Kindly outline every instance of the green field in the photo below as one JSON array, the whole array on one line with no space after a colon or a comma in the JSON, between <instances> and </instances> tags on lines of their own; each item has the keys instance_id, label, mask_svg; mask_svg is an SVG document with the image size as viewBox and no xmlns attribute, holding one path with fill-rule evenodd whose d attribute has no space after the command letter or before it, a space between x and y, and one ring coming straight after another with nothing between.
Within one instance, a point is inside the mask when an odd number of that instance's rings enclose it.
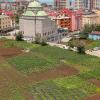
<instances>
[{"instance_id":1,"label":"green field","mask_svg":"<svg viewBox=\"0 0 100 100\"><path fill-rule=\"evenodd\" d=\"M46 46L42 46L35 44L28 43L24 42L25 41L20 42L9 40L5 40L5 44L2 46L0 46L0 48L6 48L4 49L15 47L22 49L30 49L30 52L26 53L25 52L21 54L12 57L6 58L0 57L0 100L29 100L29 98L31 98L30 100L34 100L32 99L39 100L83 100L88 96L92 95L98 92L99 88L94 84L90 82L87 81L90 79L95 79L100 80L100 58L88 55L81 55L74 52L62 49L55 47ZM48 71L52 69L52 70L60 66L65 65L69 67L73 68L79 71L77 74L68 76L64 76L60 78L46 79L47 80L37 81L32 80L32 77L30 80L30 75L32 75L32 73L36 73L39 72L42 76L42 71ZM36 78L38 77L34 76L32 76Z\"/></svg>"},{"instance_id":2,"label":"green field","mask_svg":"<svg viewBox=\"0 0 100 100\"><path fill-rule=\"evenodd\" d=\"M75 68L79 70L81 72L92 71L96 69L99 69L100 68L99 64L100 66L100 59L96 57L88 55L80 55L76 53L62 49L54 47L46 46L44 47L40 46L36 48L33 48L30 53L23 55L22 55L8 59L8 62L13 65L19 70L26 73L28 72L29 74L33 69L33 71L44 70L50 69L56 67L57 67L57 65L64 63L68 65L70 65Z\"/></svg>"},{"instance_id":3,"label":"green field","mask_svg":"<svg viewBox=\"0 0 100 100\"><path fill-rule=\"evenodd\" d=\"M56 100L54 99L59 100L82 100L87 96L90 94L92 94L96 92L96 87L94 85L90 84L87 82L79 78L80 77L72 76L74 77L65 78L61 78L53 80L46 81L38 83L30 87L30 89L34 97L39 99L39 100L43 99L41 100L46 100L47 98L49 99L50 97L50 100Z\"/></svg>"}]
</instances>

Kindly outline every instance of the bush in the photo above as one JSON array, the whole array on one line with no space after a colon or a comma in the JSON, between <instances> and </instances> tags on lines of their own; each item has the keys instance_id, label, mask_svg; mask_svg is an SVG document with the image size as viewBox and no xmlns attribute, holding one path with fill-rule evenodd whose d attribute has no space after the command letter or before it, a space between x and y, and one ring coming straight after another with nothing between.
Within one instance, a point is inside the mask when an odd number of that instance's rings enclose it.
<instances>
[{"instance_id":1,"label":"bush","mask_svg":"<svg viewBox=\"0 0 100 100\"><path fill-rule=\"evenodd\" d=\"M17 35L16 33L16 41L23 41L23 35L20 31Z\"/></svg>"},{"instance_id":2,"label":"bush","mask_svg":"<svg viewBox=\"0 0 100 100\"><path fill-rule=\"evenodd\" d=\"M46 46L48 44L44 41L42 41L41 44L42 46Z\"/></svg>"},{"instance_id":3,"label":"bush","mask_svg":"<svg viewBox=\"0 0 100 100\"><path fill-rule=\"evenodd\" d=\"M77 48L77 52L80 54L85 54L85 47L81 45L80 44Z\"/></svg>"}]
</instances>

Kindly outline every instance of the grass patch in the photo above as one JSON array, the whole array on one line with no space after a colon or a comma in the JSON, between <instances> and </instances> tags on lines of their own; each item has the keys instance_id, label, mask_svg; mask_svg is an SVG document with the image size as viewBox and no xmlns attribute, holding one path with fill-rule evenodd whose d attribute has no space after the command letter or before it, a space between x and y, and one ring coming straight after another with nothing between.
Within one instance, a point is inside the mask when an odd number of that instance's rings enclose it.
<instances>
[{"instance_id":1,"label":"grass patch","mask_svg":"<svg viewBox=\"0 0 100 100\"><path fill-rule=\"evenodd\" d=\"M91 84L86 82L78 77L77 77L73 76L75 77L63 78L62 78L54 80L45 81L35 84L30 87L30 89L32 93L34 98L39 98L39 100L41 99L45 100L46 99L50 99L55 100L53 99L60 100L82 100L87 96L90 94L92 94L96 92L96 88L95 86Z\"/></svg>"},{"instance_id":2,"label":"grass patch","mask_svg":"<svg viewBox=\"0 0 100 100\"><path fill-rule=\"evenodd\" d=\"M96 40L94 41L90 40L90 43L86 45L86 48L91 49L97 47L99 47L100 45L100 40Z\"/></svg>"},{"instance_id":3,"label":"grass patch","mask_svg":"<svg viewBox=\"0 0 100 100\"><path fill-rule=\"evenodd\" d=\"M0 84L0 98L1 100L25 100L25 98L22 95L17 86L12 82L11 81L5 81L6 82L2 81L2 83ZM4 83L3 82L4 82ZM2 84L3 83L3 84Z\"/></svg>"},{"instance_id":4,"label":"grass patch","mask_svg":"<svg viewBox=\"0 0 100 100\"><path fill-rule=\"evenodd\" d=\"M31 49L39 46L39 45L25 42L26 41L18 41L10 40L6 40L4 47L7 48L15 47L23 49L27 49L27 48Z\"/></svg>"}]
</instances>

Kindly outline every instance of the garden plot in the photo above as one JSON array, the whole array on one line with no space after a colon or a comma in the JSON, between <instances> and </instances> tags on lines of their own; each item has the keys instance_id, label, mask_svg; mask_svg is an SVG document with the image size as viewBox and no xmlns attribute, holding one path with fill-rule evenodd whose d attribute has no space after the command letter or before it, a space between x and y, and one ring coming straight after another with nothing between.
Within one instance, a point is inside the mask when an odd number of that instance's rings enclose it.
<instances>
[{"instance_id":1,"label":"garden plot","mask_svg":"<svg viewBox=\"0 0 100 100\"><path fill-rule=\"evenodd\" d=\"M88 81L94 84L98 87L100 87L100 80L95 79L91 79Z\"/></svg>"},{"instance_id":2,"label":"garden plot","mask_svg":"<svg viewBox=\"0 0 100 100\"><path fill-rule=\"evenodd\" d=\"M0 40L0 47L4 46L5 42L5 41Z\"/></svg>"},{"instance_id":3,"label":"garden plot","mask_svg":"<svg viewBox=\"0 0 100 100\"><path fill-rule=\"evenodd\" d=\"M78 71L76 69L69 67L65 65L63 66L61 66L50 70L37 72L33 72L29 75L28 76L29 79L35 81L47 80L54 79L59 77L63 77L70 76L78 74Z\"/></svg>"},{"instance_id":4,"label":"garden plot","mask_svg":"<svg viewBox=\"0 0 100 100\"><path fill-rule=\"evenodd\" d=\"M87 97L87 99L85 100L100 100L100 93L94 95Z\"/></svg>"},{"instance_id":5,"label":"garden plot","mask_svg":"<svg viewBox=\"0 0 100 100\"><path fill-rule=\"evenodd\" d=\"M22 53L21 49L17 48L13 48L15 47L11 48L0 48L0 56L5 57L3 58L7 58L19 55L19 54L23 54Z\"/></svg>"}]
</instances>

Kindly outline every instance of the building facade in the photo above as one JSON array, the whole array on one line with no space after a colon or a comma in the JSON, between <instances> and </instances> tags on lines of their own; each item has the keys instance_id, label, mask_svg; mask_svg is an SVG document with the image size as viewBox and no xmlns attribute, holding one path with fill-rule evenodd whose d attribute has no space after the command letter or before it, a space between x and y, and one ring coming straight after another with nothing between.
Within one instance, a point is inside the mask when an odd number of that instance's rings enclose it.
<instances>
[{"instance_id":1,"label":"building facade","mask_svg":"<svg viewBox=\"0 0 100 100\"><path fill-rule=\"evenodd\" d=\"M1 33L12 29L15 28L15 19L10 17L6 15L0 15L0 31Z\"/></svg>"},{"instance_id":2,"label":"building facade","mask_svg":"<svg viewBox=\"0 0 100 100\"><path fill-rule=\"evenodd\" d=\"M96 40L100 40L100 32L93 32L89 34L89 39Z\"/></svg>"},{"instance_id":3,"label":"building facade","mask_svg":"<svg viewBox=\"0 0 100 100\"><path fill-rule=\"evenodd\" d=\"M54 0L55 9L56 8L61 9L62 8L66 8L76 10L82 8L83 8L83 0Z\"/></svg>"},{"instance_id":4,"label":"building facade","mask_svg":"<svg viewBox=\"0 0 100 100\"><path fill-rule=\"evenodd\" d=\"M88 24L92 25L90 24L98 24L97 21L98 23L99 15L97 13L87 12L85 12L82 16L82 27L84 27L84 25Z\"/></svg>"},{"instance_id":5,"label":"building facade","mask_svg":"<svg viewBox=\"0 0 100 100\"><path fill-rule=\"evenodd\" d=\"M19 22L20 26L20 32L21 30L24 34L22 35L24 35L24 39L28 40L32 40L34 41L36 36L38 35L40 38L44 38L48 41L59 41L60 39L60 38L64 35L57 32L57 27L55 22L49 18L45 11L43 11L43 9L41 5L37 0L34 0L30 2L27 9L24 13L20 19L20 24Z\"/></svg>"},{"instance_id":6,"label":"building facade","mask_svg":"<svg viewBox=\"0 0 100 100\"><path fill-rule=\"evenodd\" d=\"M95 8L100 9L100 0L95 0Z\"/></svg>"}]
</instances>

